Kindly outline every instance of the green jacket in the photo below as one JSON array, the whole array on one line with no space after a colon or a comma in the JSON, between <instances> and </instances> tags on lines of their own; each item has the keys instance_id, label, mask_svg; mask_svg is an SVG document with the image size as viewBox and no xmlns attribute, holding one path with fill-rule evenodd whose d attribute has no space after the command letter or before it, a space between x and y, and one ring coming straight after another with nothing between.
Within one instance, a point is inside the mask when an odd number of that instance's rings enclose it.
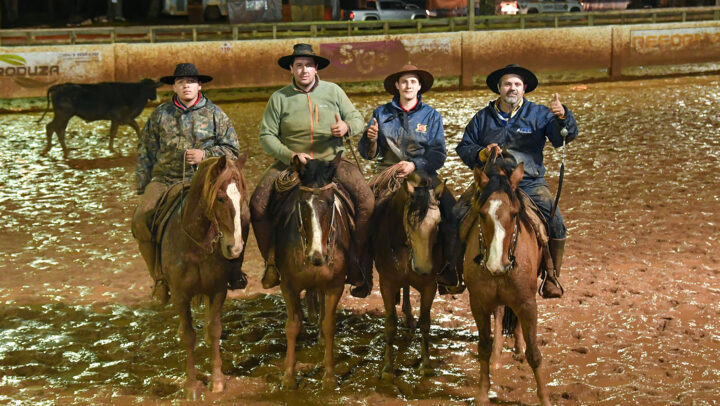
<instances>
[{"instance_id":1,"label":"green jacket","mask_svg":"<svg viewBox=\"0 0 720 406\"><path fill-rule=\"evenodd\" d=\"M158 106L150 116L141 134L138 145L138 159L136 172L137 180L137 193L142 194L147 184L153 181L169 184L181 181L183 177L183 167L185 170L185 178L190 179L194 173L192 166L184 163L185 149L202 149L207 157L226 155L233 158L239 155L239 143L231 121L225 113L204 96L197 104L186 109L175 104L175 98Z\"/></svg>"},{"instance_id":2,"label":"green jacket","mask_svg":"<svg viewBox=\"0 0 720 406\"><path fill-rule=\"evenodd\" d=\"M316 85L307 93L295 87L294 83L278 90L270 98L266 107L261 124L259 138L262 148L275 159L289 165L293 153L302 152L308 153L316 159L331 160L339 151L344 150L343 140L331 135L331 126L336 123L335 114L339 114L349 127L348 136L361 135L364 128L364 120L342 89L336 84L320 80L316 76Z\"/></svg>"}]
</instances>

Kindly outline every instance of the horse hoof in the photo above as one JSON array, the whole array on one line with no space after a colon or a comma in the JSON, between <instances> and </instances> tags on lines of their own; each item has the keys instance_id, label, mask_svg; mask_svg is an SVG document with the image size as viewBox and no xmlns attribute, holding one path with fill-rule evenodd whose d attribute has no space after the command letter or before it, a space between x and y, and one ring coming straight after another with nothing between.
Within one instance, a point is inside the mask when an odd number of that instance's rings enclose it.
<instances>
[{"instance_id":1,"label":"horse hoof","mask_svg":"<svg viewBox=\"0 0 720 406\"><path fill-rule=\"evenodd\" d=\"M473 402L477 405L488 406L490 405L490 400L488 395L487 394L485 395L477 395L475 398L475 402Z\"/></svg>"},{"instance_id":2,"label":"horse hoof","mask_svg":"<svg viewBox=\"0 0 720 406\"><path fill-rule=\"evenodd\" d=\"M285 376L282 381L282 383L283 389L290 390L298 389L297 388L297 383L294 377L292 376Z\"/></svg>"},{"instance_id":3,"label":"horse hoof","mask_svg":"<svg viewBox=\"0 0 720 406\"><path fill-rule=\"evenodd\" d=\"M50 149L43 149L45 150L41 151L39 155L44 157L45 156L48 154L49 150Z\"/></svg>"},{"instance_id":4,"label":"horse hoof","mask_svg":"<svg viewBox=\"0 0 720 406\"><path fill-rule=\"evenodd\" d=\"M225 387L225 376L219 376L221 377L217 377L213 378L211 385L211 390L214 394L215 393L223 392Z\"/></svg>"},{"instance_id":5,"label":"horse hoof","mask_svg":"<svg viewBox=\"0 0 720 406\"><path fill-rule=\"evenodd\" d=\"M407 326L405 327L411 330L415 330L417 326L417 324L414 318L409 318L411 319L406 319L405 325Z\"/></svg>"},{"instance_id":6,"label":"horse hoof","mask_svg":"<svg viewBox=\"0 0 720 406\"><path fill-rule=\"evenodd\" d=\"M202 390L204 385L200 382L196 381L193 383L189 383L185 385L184 390L185 399L191 401L197 401L201 399Z\"/></svg>"},{"instance_id":7,"label":"horse hoof","mask_svg":"<svg viewBox=\"0 0 720 406\"><path fill-rule=\"evenodd\" d=\"M391 372L383 370L381 374L381 379L384 381L388 382L392 382L394 379L394 374Z\"/></svg>"},{"instance_id":8,"label":"horse hoof","mask_svg":"<svg viewBox=\"0 0 720 406\"><path fill-rule=\"evenodd\" d=\"M338 383L337 378L333 375L329 375L331 376L327 376L323 377L322 382L322 386L324 390L333 390L337 388L338 387Z\"/></svg>"}]
</instances>

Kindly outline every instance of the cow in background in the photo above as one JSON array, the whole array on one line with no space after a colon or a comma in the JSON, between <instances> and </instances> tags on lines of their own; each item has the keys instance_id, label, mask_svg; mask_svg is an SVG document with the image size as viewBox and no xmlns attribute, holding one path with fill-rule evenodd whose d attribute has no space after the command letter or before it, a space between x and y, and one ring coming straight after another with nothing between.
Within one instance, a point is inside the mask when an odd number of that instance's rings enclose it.
<instances>
[{"instance_id":1,"label":"cow in background","mask_svg":"<svg viewBox=\"0 0 720 406\"><path fill-rule=\"evenodd\" d=\"M63 152L64 159L68 157L68 151L65 141L65 129L71 117L78 116L86 121L111 120L109 151L114 152L113 143L118 127L123 124L130 125L140 137L140 128L134 119L140 114L148 102L157 98L157 87L163 84L149 79L144 79L137 83L113 82L105 82L94 84L85 84L65 83L52 86L47 90L47 103L46 110L38 122L42 121L49 110L50 99L52 99L54 114L53 120L46 125L47 144L41 155L47 154L52 146L52 134L57 133Z\"/></svg>"}]
</instances>

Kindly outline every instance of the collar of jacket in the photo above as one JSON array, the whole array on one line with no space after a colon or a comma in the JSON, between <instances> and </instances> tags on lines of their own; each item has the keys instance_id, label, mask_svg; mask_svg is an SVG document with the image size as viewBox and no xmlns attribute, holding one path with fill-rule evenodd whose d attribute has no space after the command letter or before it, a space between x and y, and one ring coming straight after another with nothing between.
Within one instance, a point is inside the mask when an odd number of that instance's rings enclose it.
<instances>
[{"instance_id":1,"label":"collar of jacket","mask_svg":"<svg viewBox=\"0 0 720 406\"><path fill-rule=\"evenodd\" d=\"M310 89L306 91L302 89L296 84L294 76L292 79L292 84L295 90L302 93L311 93L319 84L320 79L316 72L314 83Z\"/></svg>"},{"instance_id":2,"label":"collar of jacket","mask_svg":"<svg viewBox=\"0 0 720 406\"><path fill-rule=\"evenodd\" d=\"M395 95L392 100L391 105L395 111L388 118L384 120L385 123L390 122L400 117L402 122L403 128L406 132L409 132L408 116L422 108L422 104L421 94L417 94L417 102L415 106L409 111L405 111L400 104L399 95Z\"/></svg>"},{"instance_id":3,"label":"collar of jacket","mask_svg":"<svg viewBox=\"0 0 720 406\"><path fill-rule=\"evenodd\" d=\"M519 104L513 108L513 110L508 114L501 110L500 106L501 98L496 99L493 105L494 109L498 115L503 121L508 122L510 118L514 117L524 104L526 99L523 97Z\"/></svg>"},{"instance_id":4,"label":"collar of jacket","mask_svg":"<svg viewBox=\"0 0 720 406\"><path fill-rule=\"evenodd\" d=\"M206 100L203 94L200 91L197 98L190 106L186 106L178 99L177 95L173 95L173 103L177 109L184 113L184 112L188 112L204 106Z\"/></svg>"}]
</instances>

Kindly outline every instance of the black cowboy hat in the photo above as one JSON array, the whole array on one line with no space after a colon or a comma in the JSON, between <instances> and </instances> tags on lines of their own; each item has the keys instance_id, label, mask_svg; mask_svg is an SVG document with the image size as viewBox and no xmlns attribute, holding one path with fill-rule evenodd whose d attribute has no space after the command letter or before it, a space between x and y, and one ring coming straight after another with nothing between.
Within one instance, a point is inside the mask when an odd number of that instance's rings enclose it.
<instances>
[{"instance_id":1,"label":"black cowboy hat","mask_svg":"<svg viewBox=\"0 0 720 406\"><path fill-rule=\"evenodd\" d=\"M190 63L178 63L175 68L174 74L170 76L165 76L160 78L159 81L163 83L171 85L174 84L175 79L179 77L197 77L201 83L206 83L211 81L214 79L210 76L206 75L200 75L197 69L194 64Z\"/></svg>"},{"instance_id":2,"label":"black cowboy hat","mask_svg":"<svg viewBox=\"0 0 720 406\"><path fill-rule=\"evenodd\" d=\"M385 78L384 83L385 90L392 95L397 95L399 92L395 85L395 84L402 75L409 74L413 74L417 76L421 85L420 93L428 92L434 83L434 77L427 71L418 69L415 65L408 64L403 66L401 70L390 75Z\"/></svg>"},{"instance_id":3,"label":"black cowboy hat","mask_svg":"<svg viewBox=\"0 0 720 406\"><path fill-rule=\"evenodd\" d=\"M523 82L526 86L525 93L530 93L538 86L538 79L531 71L516 64L510 64L504 68L496 70L489 75L486 80L486 83L489 89L498 94L499 95L498 84L503 76L509 74L514 74L523 78Z\"/></svg>"},{"instance_id":4,"label":"black cowboy hat","mask_svg":"<svg viewBox=\"0 0 720 406\"><path fill-rule=\"evenodd\" d=\"M317 70L322 70L330 64L330 60L315 54L310 44L298 43L293 46L293 53L289 55L283 56L278 59L278 65L284 69L289 70L293 62L296 57L313 57L317 65Z\"/></svg>"}]
</instances>

